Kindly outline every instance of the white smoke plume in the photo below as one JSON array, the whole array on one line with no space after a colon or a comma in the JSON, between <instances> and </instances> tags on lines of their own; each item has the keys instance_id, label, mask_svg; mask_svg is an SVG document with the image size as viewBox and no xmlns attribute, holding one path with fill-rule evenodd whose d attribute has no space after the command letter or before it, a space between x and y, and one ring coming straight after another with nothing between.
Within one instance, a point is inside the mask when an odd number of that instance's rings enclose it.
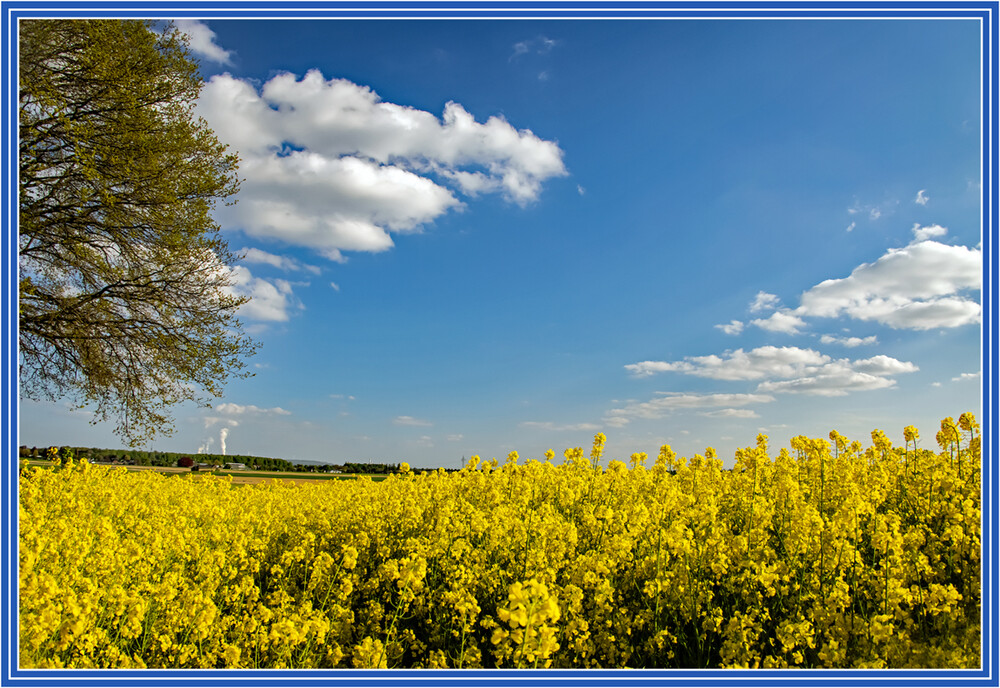
<instances>
[{"instance_id":1,"label":"white smoke plume","mask_svg":"<svg viewBox=\"0 0 1000 688\"><path fill-rule=\"evenodd\" d=\"M198 454L204 454L208 453L211 449L214 439L215 438L209 437L202 446L201 445L197 451Z\"/></svg>"},{"instance_id":2,"label":"white smoke plume","mask_svg":"<svg viewBox=\"0 0 1000 688\"><path fill-rule=\"evenodd\" d=\"M229 427L223 427L220 431L220 441L221 453L223 456L226 455L226 439L229 433Z\"/></svg>"}]
</instances>

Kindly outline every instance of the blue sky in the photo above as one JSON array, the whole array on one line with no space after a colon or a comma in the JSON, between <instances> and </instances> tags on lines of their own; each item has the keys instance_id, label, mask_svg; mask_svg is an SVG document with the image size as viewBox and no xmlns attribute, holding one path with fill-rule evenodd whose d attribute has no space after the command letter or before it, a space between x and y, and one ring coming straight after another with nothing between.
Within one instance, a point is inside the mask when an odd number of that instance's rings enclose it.
<instances>
[{"instance_id":1,"label":"blue sky","mask_svg":"<svg viewBox=\"0 0 1000 688\"><path fill-rule=\"evenodd\" d=\"M978 22L962 20L473 21L211 20L184 23L208 81L197 110L241 156L243 184L236 206L217 212L231 248L246 256L233 273L235 289L252 297L242 320L263 346L250 364L256 376L230 384L212 408L179 407L173 436L153 443L162 450L277 456L297 461L406 461L419 467L459 467L464 456L502 457L514 449L527 458L590 443L595 432L606 432L612 459L670 444L687 457L712 445L727 462L763 430L776 450L796 434L824 438L832 428L866 443L875 427L901 443L904 425L918 425L929 448L942 417L981 411L980 47ZM88 424L89 413L60 404L21 403L20 444L121 447L110 426Z\"/></svg>"}]
</instances>

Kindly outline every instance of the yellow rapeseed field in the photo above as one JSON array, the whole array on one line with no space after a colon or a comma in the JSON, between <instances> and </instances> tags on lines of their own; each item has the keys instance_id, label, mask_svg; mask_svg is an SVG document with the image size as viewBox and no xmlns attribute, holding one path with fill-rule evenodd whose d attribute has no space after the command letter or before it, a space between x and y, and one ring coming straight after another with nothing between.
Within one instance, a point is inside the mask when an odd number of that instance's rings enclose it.
<instances>
[{"instance_id":1,"label":"yellow rapeseed field","mask_svg":"<svg viewBox=\"0 0 1000 688\"><path fill-rule=\"evenodd\" d=\"M237 487L225 478L168 476L81 464L21 470L19 524L19 662L22 667L974 667L980 666L981 434L972 414L943 420L934 451L923 448L916 429L905 428L905 446L894 446L877 430L867 448L832 431L828 440L798 437L772 457L765 435L736 454L732 471L713 452L680 459L665 445L654 460L642 453L602 466L604 435L597 435L589 456L580 448L526 462L512 452L503 463L473 459L461 472L405 473L380 482L363 479L294 485L281 482Z\"/></svg>"}]
</instances>

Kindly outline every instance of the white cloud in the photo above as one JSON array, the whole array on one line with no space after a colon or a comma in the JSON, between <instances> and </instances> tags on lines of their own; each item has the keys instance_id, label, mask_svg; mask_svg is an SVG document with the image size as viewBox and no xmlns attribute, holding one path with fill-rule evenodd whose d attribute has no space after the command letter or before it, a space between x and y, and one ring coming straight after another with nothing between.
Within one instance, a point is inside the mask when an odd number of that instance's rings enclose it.
<instances>
[{"instance_id":1,"label":"white cloud","mask_svg":"<svg viewBox=\"0 0 1000 688\"><path fill-rule=\"evenodd\" d=\"M929 200L929 198L926 194L924 189L918 191L917 195L914 202L919 205L926 206Z\"/></svg>"},{"instance_id":2,"label":"white cloud","mask_svg":"<svg viewBox=\"0 0 1000 688\"><path fill-rule=\"evenodd\" d=\"M517 130L500 115L479 123L460 104L448 102L440 119L429 112L382 101L372 89L341 79L327 79L316 69L299 78L286 72L270 79L259 90L249 82L225 74L212 77L201 93L196 114L203 116L221 139L240 154L243 181L237 205L219 209L218 220L225 227L310 248L332 260L342 260L342 251L380 252L393 246L392 233L419 231L421 226L462 205L456 194L502 193L507 200L522 205L536 200L546 179L567 174L558 145L527 130Z\"/></svg>"},{"instance_id":3,"label":"white cloud","mask_svg":"<svg viewBox=\"0 0 1000 688\"><path fill-rule=\"evenodd\" d=\"M220 424L231 427L236 427L239 425L239 421L233 418L224 418L217 416L207 416L203 418L205 428L207 429Z\"/></svg>"},{"instance_id":4,"label":"white cloud","mask_svg":"<svg viewBox=\"0 0 1000 688\"><path fill-rule=\"evenodd\" d=\"M758 391L780 393L806 394L829 397L846 395L851 392L876 390L894 386L896 382L888 376L918 371L918 367L912 363L899 361L888 356L881 355L870 358L851 362L847 359L833 360L792 379L763 381L758 387Z\"/></svg>"},{"instance_id":5,"label":"white cloud","mask_svg":"<svg viewBox=\"0 0 1000 688\"><path fill-rule=\"evenodd\" d=\"M303 263L291 257L275 255L256 248L246 248L241 253L241 260L248 263L267 264L287 272L292 271L305 271L315 274L320 274L321 270L319 267Z\"/></svg>"},{"instance_id":6,"label":"white cloud","mask_svg":"<svg viewBox=\"0 0 1000 688\"><path fill-rule=\"evenodd\" d=\"M689 357L677 362L644 362L635 366L647 376L659 372L680 372L688 375L719 380L738 381L760 380L757 392L805 393L826 396L841 396L849 392L883 388L895 385L892 376L918 371L917 365L882 355L852 361L848 359L835 359L811 349L765 346L746 352L740 349L719 355Z\"/></svg>"},{"instance_id":7,"label":"white cloud","mask_svg":"<svg viewBox=\"0 0 1000 688\"><path fill-rule=\"evenodd\" d=\"M289 311L305 308L294 295L291 282L281 279L270 280L254 277L248 269L240 264L230 268L232 285L228 290L237 295L249 296L250 300L241 307L240 314L248 319L269 322L286 322L289 318Z\"/></svg>"},{"instance_id":8,"label":"white cloud","mask_svg":"<svg viewBox=\"0 0 1000 688\"><path fill-rule=\"evenodd\" d=\"M195 20L174 20L175 27L189 37L189 48L197 55L216 63L225 64L231 64L231 52L223 49L216 44L216 34L202 22Z\"/></svg>"},{"instance_id":9,"label":"white cloud","mask_svg":"<svg viewBox=\"0 0 1000 688\"><path fill-rule=\"evenodd\" d=\"M805 327L805 322L800 318L787 311L778 311L764 319L754 319L749 324L768 331L789 334L800 334L800 328Z\"/></svg>"},{"instance_id":10,"label":"white cloud","mask_svg":"<svg viewBox=\"0 0 1000 688\"><path fill-rule=\"evenodd\" d=\"M671 363L660 361L643 361L638 363L624 365L625 369L634 377L648 377L655 374L665 372L686 372L690 368L690 364L680 363Z\"/></svg>"},{"instance_id":11,"label":"white cloud","mask_svg":"<svg viewBox=\"0 0 1000 688\"><path fill-rule=\"evenodd\" d=\"M963 373L956 377L952 377L952 381L961 381L981 378L981 372L976 372L972 373Z\"/></svg>"},{"instance_id":12,"label":"white cloud","mask_svg":"<svg viewBox=\"0 0 1000 688\"><path fill-rule=\"evenodd\" d=\"M758 388L760 391L809 394L819 396L843 396L853 391L867 391L895 386L895 381L891 379L844 369L844 370L808 377L777 381L769 381L761 383Z\"/></svg>"},{"instance_id":13,"label":"white cloud","mask_svg":"<svg viewBox=\"0 0 1000 688\"><path fill-rule=\"evenodd\" d=\"M922 226L918 223L913 226L912 231L914 235L914 239L913 243L921 242L932 238L946 235L948 230L940 225Z\"/></svg>"},{"instance_id":14,"label":"white cloud","mask_svg":"<svg viewBox=\"0 0 1000 688\"><path fill-rule=\"evenodd\" d=\"M849 226L846 229L847 232L852 232L856 227L856 222L851 222Z\"/></svg>"},{"instance_id":15,"label":"white cloud","mask_svg":"<svg viewBox=\"0 0 1000 688\"><path fill-rule=\"evenodd\" d=\"M763 291L759 291L754 300L750 305L750 311L756 313L774 309L778 307L780 300L778 296Z\"/></svg>"},{"instance_id":16,"label":"white cloud","mask_svg":"<svg viewBox=\"0 0 1000 688\"><path fill-rule=\"evenodd\" d=\"M867 374L882 376L915 372L919 369L916 365L910 362L903 362L885 355L877 355L867 359L855 360L851 366L855 370Z\"/></svg>"},{"instance_id":17,"label":"white cloud","mask_svg":"<svg viewBox=\"0 0 1000 688\"><path fill-rule=\"evenodd\" d=\"M722 393L712 394L663 393L662 395L645 402L631 402L623 407L609 410L605 416L604 421L608 426L621 427L635 419L661 419L673 411L691 409L716 408L728 408L775 401L773 396L765 394L728 394Z\"/></svg>"},{"instance_id":18,"label":"white cloud","mask_svg":"<svg viewBox=\"0 0 1000 688\"><path fill-rule=\"evenodd\" d=\"M727 408L714 411L706 412L702 414L707 417L718 418L758 418L761 416L751 409L739 409Z\"/></svg>"},{"instance_id":19,"label":"white cloud","mask_svg":"<svg viewBox=\"0 0 1000 688\"><path fill-rule=\"evenodd\" d=\"M540 422L529 421L520 423L521 427L553 431L593 431L600 430L601 426L591 423L568 424L560 425L550 422Z\"/></svg>"},{"instance_id":20,"label":"white cloud","mask_svg":"<svg viewBox=\"0 0 1000 688\"><path fill-rule=\"evenodd\" d=\"M405 415L403 416L398 416L393 420L393 424L401 426L418 427L428 427L432 425L430 422Z\"/></svg>"},{"instance_id":21,"label":"white cloud","mask_svg":"<svg viewBox=\"0 0 1000 688\"><path fill-rule=\"evenodd\" d=\"M853 348L864 345L874 345L878 343L877 336L874 335L863 338L855 337L839 337L831 335L822 335L820 339L821 343L828 344L836 344L849 348Z\"/></svg>"},{"instance_id":22,"label":"white cloud","mask_svg":"<svg viewBox=\"0 0 1000 688\"><path fill-rule=\"evenodd\" d=\"M641 366L645 376L658 372L679 372L695 376L723 380L757 380L772 377L793 377L828 363L830 358L813 350L794 347L763 346L746 352L742 349L726 352L723 356L713 355L689 357L679 362L644 362L635 366Z\"/></svg>"},{"instance_id":23,"label":"white cloud","mask_svg":"<svg viewBox=\"0 0 1000 688\"><path fill-rule=\"evenodd\" d=\"M857 200L854 203L848 210L849 215L867 214L871 221L875 221L884 216L891 216L899 205L899 200L895 199L888 199L879 204L864 204ZM853 221L851 228L855 227Z\"/></svg>"},{"instance_id":24,"label":"white cloud","mask_svg":"<svg viewBox=\"0 0 1000 688\"><path fill-rule=\"evenodd\" d=\"M455 442L460 441L465 438L463 434L450 434L446 436L446 440L451 442Z\"/></svg>"},{"instance_id":25,"label":"white cloud","mask_svg":"<svg viewBox=\"0 0 1000 688\"><path fill-rule=\"evenodd\" d=\"M214 406L215 410L222 414L239 416L248 415L269 415L284 416L291 415L291 412L280 407L264 408L253 405L241 405L229 402L225 402Z\"/></svg>"},{"instance_id":26,"label":"white cloud","mask_svg":"<svg viewBox=\"0 0 1000 688\"><path fill-rule=\"evenodd\" d=\"M891 249L875 262L860 265L846 278L825 280L802 294L799 308L793 311L797 316L820 317L837 317L843 315L866 321L875 321L893 328L922 330L979 323L981 308L977 302L960 294L964 290L977 291L981 288L982 255L980 250L959 246L950 246L925 239L897 249ZM916 236L923 235L915 229Z\"/></svg>"},{"instance_id":27,"label":"white cloud","mask_svg":"<svg viewBox=\"0 0 1000 688\"><path fill-rule=\"evenodd\" d=\"M535 54L545 54L549 52L558 45L558 41L541 35L535 38L517 42L512 47L513 52L508 61L512 61L519 57L530 53Z\"/></svg>"},{"instance_id":28,"label":"white cloud","mask_svg":"<svg viewBox=\"0 0 1000 688\"><path fill-rule=\"evenodd\" d=\"M716 328L721 330L726 334L732 336L738 335L744 330L744 325L741 321L733 320L726 324L720 324L713 326Z\"/></svg>"}]
</instances>

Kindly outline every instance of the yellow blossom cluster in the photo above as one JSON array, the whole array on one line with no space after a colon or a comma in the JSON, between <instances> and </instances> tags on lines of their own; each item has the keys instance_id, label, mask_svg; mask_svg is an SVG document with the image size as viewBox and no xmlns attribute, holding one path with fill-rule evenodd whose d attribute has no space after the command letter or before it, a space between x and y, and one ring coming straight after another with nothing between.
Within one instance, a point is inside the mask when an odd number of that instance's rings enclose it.
<instances>
[{"instance_id":1,"label":"yellow blossom cluster","mask_svg":"<svg viewBox=\"0 0 1000 688\"><path fill-rule=\"evenodd\" d=\"M729 470L711 449L686 460L665 445L651 465L644 453L602 465L604 435L597 435L588 458L581 447L527 462L513 452L503 464L474 457L461 472L405 472L378 483L366 478L298 484L233 485L227 477L167 475L77 464L65 456L51 468L22 468L19 484L19 664L24 667L370 667L470 668L475 667L977 667L980 661L981 438L974 416L943 420L936 451L919 447L919 432L908 425L901 448L877 430L867 448L832 431L828 439L797 437L772 457L766 435L737 453Z\"/></svg>"}]
</instances>

